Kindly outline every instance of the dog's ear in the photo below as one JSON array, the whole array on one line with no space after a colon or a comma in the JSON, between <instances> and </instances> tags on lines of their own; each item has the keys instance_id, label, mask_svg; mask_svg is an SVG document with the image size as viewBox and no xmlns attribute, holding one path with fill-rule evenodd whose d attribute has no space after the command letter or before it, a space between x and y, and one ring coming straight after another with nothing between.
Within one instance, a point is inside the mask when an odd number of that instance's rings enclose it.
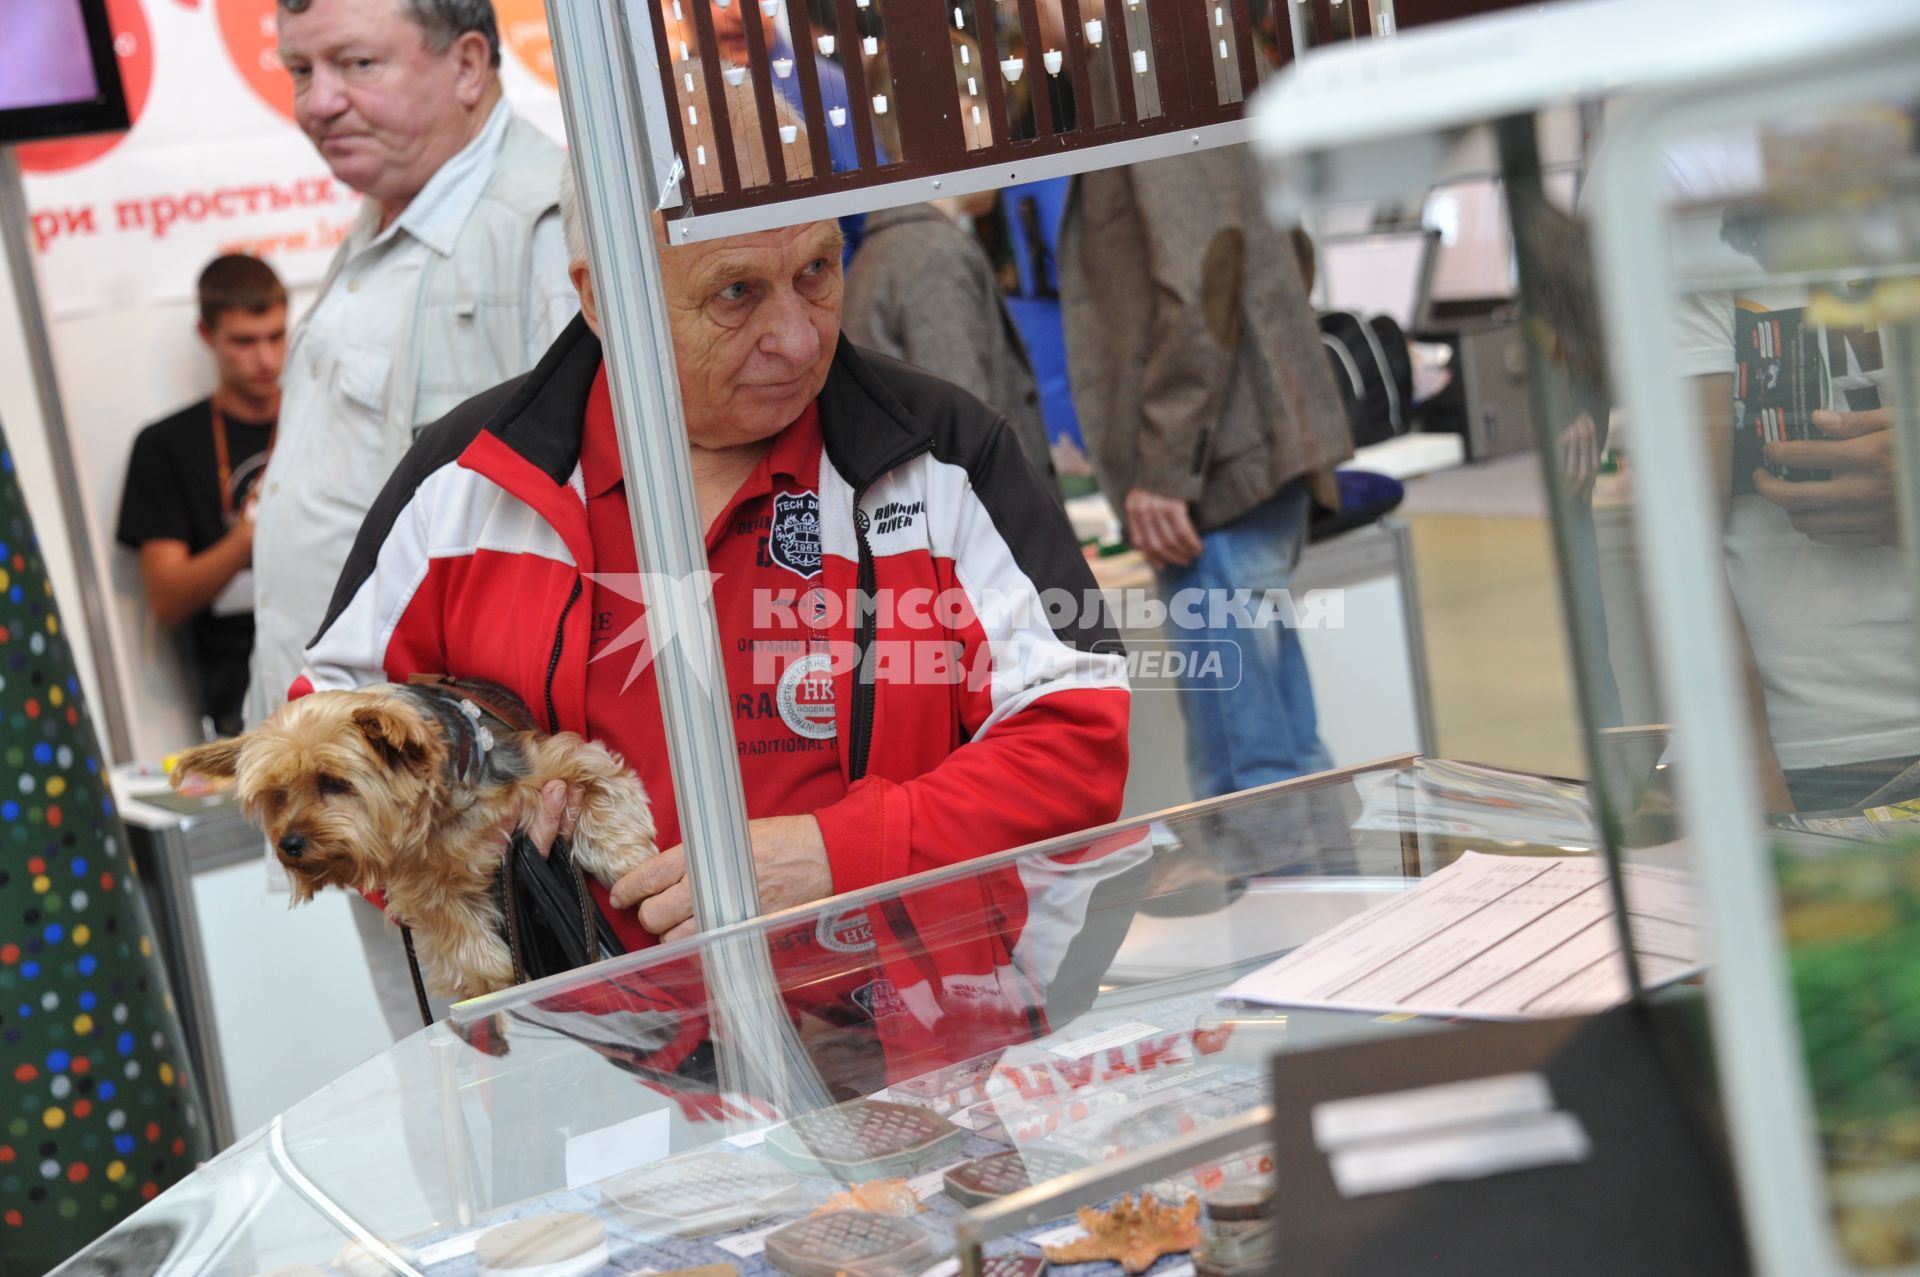
<instances>
[{"instance_id":1,"label":"dog's ear","mask_svg":"<svg viewBox=\"0 0 1920 1277\"><path fill-rule=\"evenodd\" d=\"M169 783L177 789L191 775L218 779L233 778L248 737L240 736L216 741L194 747L178 756L169 777Z\"/></svg>"},{"instance_id":2,"label":"dog's ear","mask_svg":"<svg viewBox=\"0 0 1920 1277\"><path fill-rule=\"evenodd\" d=\"M354 722L377 748L404 761L415 762L432 758L440 748L439 738L424 716L384 701L355 709L353 716Z\"/></svg>"}]
</instances>

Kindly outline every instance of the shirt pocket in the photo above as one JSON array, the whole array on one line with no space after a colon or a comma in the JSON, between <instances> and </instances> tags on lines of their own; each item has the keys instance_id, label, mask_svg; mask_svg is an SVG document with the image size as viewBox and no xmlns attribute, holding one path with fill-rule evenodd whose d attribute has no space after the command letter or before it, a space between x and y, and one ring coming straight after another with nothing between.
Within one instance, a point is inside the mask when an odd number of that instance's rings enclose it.
<instances>
[{"instance_id":1,"label":"shirt pocket","mask_svg":"<svg viewBox=\"0 0 1920 1277\"><path fill-rule=\"evenodd\" d=\"M377 346L354 346L343 352L334 369L331 400L333 409L309 458L317 487L332 499L364 509L370 506L391 467L385 435L386 396L393 363L392 351Z\"/></svg>"}]
</instances>

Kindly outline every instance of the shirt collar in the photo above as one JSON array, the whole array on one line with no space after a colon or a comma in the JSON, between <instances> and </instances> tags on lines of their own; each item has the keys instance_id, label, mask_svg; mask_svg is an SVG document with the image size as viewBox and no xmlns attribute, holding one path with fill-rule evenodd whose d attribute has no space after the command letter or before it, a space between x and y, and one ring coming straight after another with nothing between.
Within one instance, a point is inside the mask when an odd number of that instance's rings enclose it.
<instances>
[{"instance_id":1,"label":"shirt collar","mask_svg":"<svg viewBox=\"0 0 1920 1277\"><path fill-rule=\"evenodd\" d=\"M743 486L743 493L770 491L774 483L782 481L810 487L816 483L823 444L817 400L809 402L800 416L777 436L770 451ZM594 379L587 401L580 457L581 479L588 499L605 495L622 482L623 476L606 367L603 359Z\"/></svg>"},{"instance_id":2,"label":"shirt collar","mask_svg":"<svg viewBox=\"0 0 1920 1277\"><path fill-rule=\"evenodd\" d=\"M513 113L503 96L478 134L464 147L439 168L391 225L372 241L377 244L403 230L439 254L450 255L459 234L490 179Z\"/></svg>"}]
</instances>

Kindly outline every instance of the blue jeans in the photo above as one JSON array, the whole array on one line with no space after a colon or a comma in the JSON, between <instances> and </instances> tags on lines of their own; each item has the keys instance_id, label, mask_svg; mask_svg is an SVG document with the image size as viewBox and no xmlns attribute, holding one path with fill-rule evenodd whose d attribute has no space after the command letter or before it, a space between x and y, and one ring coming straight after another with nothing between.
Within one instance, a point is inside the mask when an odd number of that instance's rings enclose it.
<instances>
[{"instance_id":1,"label":"blue jeans","mask_svg":"<svg viewBox=\"0 0 1920 1277\"><path fill-rule=\"evenodd\" d=\"M1161 594L1172 606L1182 591L1223 592L1204 596L1208 601L1250 591L1252 600L1245 610L1201 607L1171 614L1166 635L1178 645L1234 645L1240 652L1238 685L1226 689L1219 678L1181 678L1179 685L1186 726L1188 769L1196 800L1328 769L1332 760L1319 737L1313 694L1301 645L1293 627L1276 622L1252 628L1236 623L1235 611L1256 612L1267 591L1287 589L1305 541L1311 500L1305 484L1294 483L1236 522L1202 535L1202 555L1186 566L1170 565L1157 573Z\"/></svg>"}]
</instances>

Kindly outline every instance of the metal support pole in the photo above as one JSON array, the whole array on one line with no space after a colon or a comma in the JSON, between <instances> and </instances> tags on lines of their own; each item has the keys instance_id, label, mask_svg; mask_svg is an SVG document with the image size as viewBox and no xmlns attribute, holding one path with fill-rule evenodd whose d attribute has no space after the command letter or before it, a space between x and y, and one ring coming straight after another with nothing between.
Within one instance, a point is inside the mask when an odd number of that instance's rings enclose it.
<instances>
[{"instance_id":1,"label":"metal support pole","mask_svg":"<svg viewBox=\"0 0 1920 1277\"><path fill-rule=\"evenodd\" d=\"M463 1227L472 1226L480 1208L477 1170L470 1132L460 1105L460 1073L466 1047L464 1042L445 1030L444 1026L436 1025L427 1034L425 1044L432 1066L444 1161L454 1212L454 1224Z\"/></svg>"},{"instance_id":2,"label":"metal support pole","mask_svg":"<svg viewBox=\"0 0 1920 1277\"><path fill-rule=\"evenodd\" d=\"M133 748L105 603L56 376L50 340L38 289L34 258L27 238L31 220L14 148L0 146L0 230L38 398L80 596L78 602L93 659L98 704L91 707L106 736L110 762L132 762Z\"/></svg>"},{"instance_id":3,"label":"metal support pole","mask_svg":"<svg viewBox=\"0 0 1920 1277\"><path fill-rule=\"evenodd\" d=\"M624 473L642 480L628 487L638 563L647 577L647 616L695 919L703 932L753 917L760 907L718 630L709 590L703 526L698 510L654 226L656 157L645 125L635 35L652 58L650 30L630 26L627 6L607 0L554 0L547 9L587 239ZM722 1084L792 1110L828 1102L785 1013L763 934L722 940L702 954Z\"/></svg>"},{"instance_id":4,"label":"metal support pole","mask_svg":"<svg viewBox=\"0 0 1920 1277\"><path fill-rule=\"evenodd\" d=\"M1389 516L1381 519L1381 525L1391 538L1395 557L1395 576L1401 602L1411 688L1415 706L1418 737L1417 746L1419 754L1431 756L1438 752L1438 737L1432 701L1431 677L1410 526L1405 520Z\"/></svg>"}]
</instances>

